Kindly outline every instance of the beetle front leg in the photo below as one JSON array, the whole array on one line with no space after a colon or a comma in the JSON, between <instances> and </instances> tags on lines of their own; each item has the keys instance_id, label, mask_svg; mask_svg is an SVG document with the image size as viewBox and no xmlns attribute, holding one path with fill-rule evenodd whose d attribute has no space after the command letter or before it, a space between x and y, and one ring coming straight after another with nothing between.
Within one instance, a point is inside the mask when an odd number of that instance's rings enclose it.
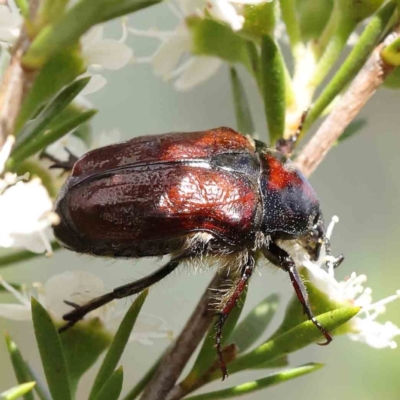
<instances>
[{"instance_id":1,"label":"beetle front leg","mask_svg":"<svg viewBox=\"0 0 400 400\"><path fill-rule=\"evenodd\" d=\"M266 258L271 262L289 273L290 279L297 296L304 309L304 312L313 323L320 331L324 335L326 342L319 345L327 345L332 341L332 337L328 331L321 325L312 312L307 292L302 279L297 271L296 266L292 258L288 253L273 242L272 242L268 244L268 246L263 248L263 252Z\"/></svg>"},{"instance_id":2,"label":"beetle front leg","mask_svg":"<svg viewBox=\"0 0 400 400\"><path fill-rule=\"evenodd\" d=\"M223 308L219 314L219 319L216 324L216 346L218 357L218 359L222 374L222 380L228 377L228 373L226 365L223 357L222 350L222 330L227 318L235 306L239 298L245 289L252 274L254 270L255 261L252 255L249 255L248 260L242 268L240 280L236 283L235 288L233 292L225 304Z\"/></svg>"}]
</instances>

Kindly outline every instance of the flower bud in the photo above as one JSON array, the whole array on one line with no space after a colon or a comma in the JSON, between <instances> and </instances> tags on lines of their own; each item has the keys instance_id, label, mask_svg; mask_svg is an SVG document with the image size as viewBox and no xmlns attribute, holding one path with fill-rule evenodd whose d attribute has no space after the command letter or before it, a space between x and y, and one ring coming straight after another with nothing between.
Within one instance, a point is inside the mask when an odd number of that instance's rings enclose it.
<instances>
[{"instance_id":1,"label":"flower bud","mask_svg":"<svg viewBox=\"0 0 400 400\"><path fill-rule=\"evenodd\" d=\"M339 11L344 18L348 18L352 20L356 23L358 23L367 18L377 11L380 7L383 4L384 0L338 0L337 4Z\"/></svg>"},{"instance_id":2,"label":"flower bud","mask_svg":"<svg viewBox=\"0 0 400 400\"><path fill-rule=\"evenodd\" d=\"M274 1L257 5L248 5L244 6L243 13L245 20L242 30L243 34L249 34L256 37L259 37L267 35L272 35L276 24L277 16L277 6L278 2Z\"/></svg>"}]
</instances>

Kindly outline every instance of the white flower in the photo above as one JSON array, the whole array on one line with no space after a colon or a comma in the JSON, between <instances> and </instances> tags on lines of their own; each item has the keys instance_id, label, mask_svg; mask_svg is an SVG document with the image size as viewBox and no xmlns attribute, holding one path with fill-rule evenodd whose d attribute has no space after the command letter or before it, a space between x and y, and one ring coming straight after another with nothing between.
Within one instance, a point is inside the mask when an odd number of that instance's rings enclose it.
<instances>
[{"instance_id":1,"label":"white flower","mask_svg":"<svg viewBox=\"0 0 400 400\"><path fill-rule=\"evenodd\" d=\"M9 135L0 150L0 174L2 174L4 170L5 164L11 152L15 139L13 135Z\"/></svg>"},{"instance_id":2,"label":"white flower","mask_svg":"<svg viewBox=\"0 0 400 400\"><path fill-rule=\"evenodd\" d=\"M7 174L5 178L0 181L0 247L11 248L25 248L33 252L40 253L44 252L51 253L51 247L50 242L53 238L51 225L57 222L58 218L56 214L52 211L53 204L46 189L38 178L33 179L27 183L20 180L15 175Z\"/></svg>"},{"instance_id":3,"label":"white flower","mask_svg":"<svg viewBox=\"0 0 400 400\"><path fill-rule=\"evenodd\" d=\"M0 42L3 42L7 44L13 44L19 35L22 23L22 19L20 15L16 6L10 0L9 5L0 4Z\"/></svg>"},{"instance_id":4,"label":"white flower","mask_svg":"<svg viewBox=\"0 0 400 400\"><path fill-rule=\"evenodd\" d=\"M61 321L64 314L71 310L71 307L64 303L65 300L81 305L96 297L103 295L105 290L103 281L94 275L83 271L68 271L52 277L43 285L39 283L33 284L33 288L29 291L26 286L22 287L21 292L17 290L0 277L0 284L10 293L14 296L18 303L14 304L0 304L0 317L18 321L27 321L31 320L31 308L30 297L35 296L47 310L55 320ZM167 325L165 321L158 317L148 314L140 313L130 340L146 345L151 344L153 339L171 339L173 335L172 331ZM86 321L98 317L105 325L106 329L112 332L115 332L124 315L126 310L116 311L116 302L112 302L89 313L85 318Z\"/></svg>"},{"instance_id":5,"label":"white flower","mask_svg":"<svg viewBox=\"0 0 400 400\"><path fill-rule=\"evenodd\" d=\"M81 39L82 51L82 55L88 68L88 75L92 77L89 83L80 94L81 96L89 94L97 91L104 87L107 82L105 77L94 72L104 69L119 70L126 66L131 60L133 56L133 51L124 43L127 36L125 25L122 23L123 31L122 39L118 40L103 38L104 33L104 29L103 25L97 25L89 30Z\"/></svg>"},{"instance_id":6,"label":"white flower","mask_svg":"<svg viewBox=\"0 0 400 400\"><path fill-rule=\"evenodd\" d=\"M400 289L395 294L376 302L372 301L372 290L363 286L367 279L366 275L357 275L354 271L347 280L341 281L335 280L333 264L334 258L330 256L321 257L318 263L310 261L306 255L302 255L302 259L298 261L311 272L309 275L310 282L329 297L328 298L335 302L346 304L351 304L362 307L358 315L349 321L351 332L348 336L353 340L363 342L374 348L396 348L397 344L393 339L400 334L400 329L389 321L383 324L376 321L376 317L385 312L385 305L395 300L400 298ZM327 233L328 239L332 232L334 224L339 220L335 216L328 228ZM327 260L329 266L327 271L321 267Z\"/></svg>"},{"instance_id":7,"label":"white flower","mask_svg":"<svg viewBox=\"0 0 400 400\"><path fill-rule=\"evenodd\" d=\"M127 30L134 35L154 38L160 40L161 44L158 48L153 56L133 59L138 63L144 62L153 64L155 76L161 76L166 80L175 79L174 88L180 91L186 91L209 79L222 66L222 62L218 57L204 56L194 56L190 54L192 46L192 34L188 28L183 17L180 24L174 31L163 32L155 30L143 31L131 28ZM187 55L187 59L179 64L180 60Z\"/></svg>"}]
</instances>

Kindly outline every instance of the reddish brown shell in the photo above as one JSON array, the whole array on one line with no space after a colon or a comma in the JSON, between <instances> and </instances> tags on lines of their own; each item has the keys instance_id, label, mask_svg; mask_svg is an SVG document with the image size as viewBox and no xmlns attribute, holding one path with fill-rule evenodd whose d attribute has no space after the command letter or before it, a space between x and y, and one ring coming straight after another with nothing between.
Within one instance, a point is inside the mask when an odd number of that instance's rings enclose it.
<instances>
[{"instance_id":1,"label":"reddish brown shell","mask_svg":"<svg viewBox=\"0 0 400 400\"><path fill-rule=\"evenodd\" d=\"M230 128L222 127L204 131L184 133L171 133L156 135L152 135L135 138L125 142L101 148L88 152L76 162L71 175L74 177L83 177L104 171L108 171L127 166L134 166L140 164L146 164L196 159L206 159L219 154L242 151L254 152L254 147L244 136Z\"/></svg>"},{"instance_id":2,"label":"reddish brown shell","mask_svg":"<svg viewBox=\"0 0 400 400\"><path fill-rule=\"evenodd\" d=\"M238 133L228 128L220 128L209 131L180 134L169 134L143 137L92 151L78 160L57 204L57 210L63 222L55 229L56 236L67 246L77 251L101 255L123 256L156 255L167 253L182 243L181 239L191 232L208 232L226 244L245 245L253 239L257 216L261 225L261 198L258 186L259 163L258 157L249 141ZM237 160L240 164L236 169L232 166ZM240 169L251 170L248 175Z\"/></svg>"}]
</instances>

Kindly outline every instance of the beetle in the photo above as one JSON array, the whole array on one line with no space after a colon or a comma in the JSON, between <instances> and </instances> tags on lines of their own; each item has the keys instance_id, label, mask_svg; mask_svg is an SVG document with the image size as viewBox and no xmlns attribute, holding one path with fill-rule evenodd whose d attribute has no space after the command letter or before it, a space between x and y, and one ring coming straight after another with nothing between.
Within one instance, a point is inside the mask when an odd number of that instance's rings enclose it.
<instances>
[{"instance_id":1,"label":"beetle","mask_svg":"<svg viewBox=\"0 0 400 400\"><path fill-rule=\"evenodd\" d=\"M113 300L133 295L161 280L178 267L180 263L209 256L218 258L223 266L233 271L234 284L221 301L216 337L216 345L223 378L228 375L221 351L222 326L246 287L255 268L256 260L260 255L288 273L296 293L308 317L323 334L327 345L333 338L317 320L311 310L306 290L292 257L281 245L288 241L295 241L316 261L323 244L330 255L329 241L325 236L325 228L318 198L306 178L294 167L285 153L290 152L301 129L288 141L277 142L282 151L270 147L259 141L248 138L229 128L222 127L203 131L138 137L125 142L92 150L75 162L68 178L57 199L55 208L61 222L54 227L55 236L67 248L77 252L98 256L136 258L171 254L171 260L155 272L141 279L118 288L81 306L69 303L76 308L62 317L68 322L61 330L67 329L91 311ZM343 260L341 256L336 259L336 266Z\"/></svg>"}]
</instances>

